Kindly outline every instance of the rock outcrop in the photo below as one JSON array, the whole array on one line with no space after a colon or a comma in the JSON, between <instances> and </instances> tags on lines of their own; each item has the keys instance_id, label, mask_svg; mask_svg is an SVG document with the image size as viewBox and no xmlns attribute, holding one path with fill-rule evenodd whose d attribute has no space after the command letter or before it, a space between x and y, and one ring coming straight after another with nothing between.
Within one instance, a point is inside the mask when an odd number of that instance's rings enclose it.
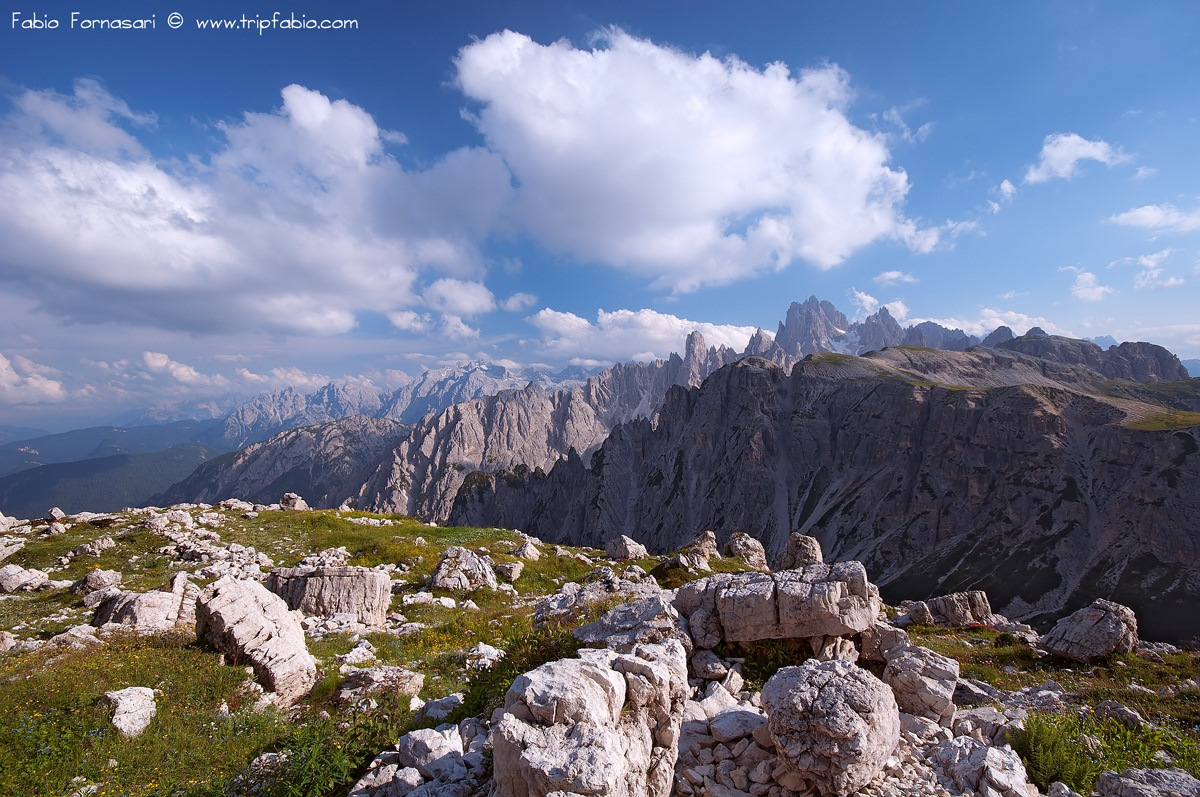
<instances>
[{"instance_id":1,"label":"rock outcrop","mask_svg":"<svg viewBox=\"0 0 1200 797\"><path fill-rule=\"evenodd\" d=\"M833 565L811 565L802 569L765 573L740 573L718 574L686 584L678 590L674 605L688 620L692 635L699 647L713 648L722 641L747 642L768 639L819 639L832 644L836 638L859 634L874 624L881 605L878 589L868 581L862 565L856 562L844 562Z\"/></svg>"},{"instance_id":2,"label":"rock outcrop","mask_svg":"<svg viewBox=\"0 0 1200 797\"><path fill-rule=\"evenodd\" d=\"M1100 797L1160 797L1164 795L1178 795L1189 797L1200 794L1200 781L1189 773L1181 769L1173 768L1163 769L1129 769L1120 773L1108 772L1101 773L1097 785L1096 793Z\"/></svg>"},{"instance_id":3,"label":"rock outcrop","mask_svg":"<svg viewBox=\"0 0 1200 797\"><path fill-rule=\"evenodd\" d=\"M46 572L35 568L23 568L16 564L10 563L0 567L0 593L11 593L36 590L47 586L50 579Z\"/></svg>"},{"instance_id":4,"label":"rock outcrop","mask_svg":"<svg viewBox=\"0 0 1200 797\"><path fill-rule=\"evenodd\" d=\"M935 624L962 627L978 623L988 624L994 616L986 593L979 589L967 592L957 593L926 599L925 603Z\"/></svg>"},{"instance_id":5,"label":"rock outcrop","mask_svg":"<svg viewBox=\"0 0 1200 797\"><path fill-rule=\"evenodd\" d=\"M645 546L624 535L619 535L606 543L605 548L606 555L611 559L620 560L645 558L649 555Z\"/></svg>"},{"instance_id":6,"label":"rock outcrop","mask_svg":"<svg viewBox=\"0 0 1200 797\"><path fill-rule=\"evenodd\" d=\"M793 531L789 536L784 549L776 563L776 569L785 570L800 568L815 564L822 564L824 560L820 543L816 538Z\"/></svg>"},{"instance_id":7,"label":"rock outcrop","mask_svg":"<svg viewBox=\"0 0 1200 797\"><path fill-rule=\"evenodd\" d=\"M273 570L264 582L267 589L283 598L289 608L310 616L330 617L340 614L351 614L361 625L377 627L384 625L391 601L391 581L387 573L363 567L342 566L302 567Z\"/></svg>"},{"instance_id":8,"label":"rock outcrop","mask_svg":"<svg viewBox=\"0 0 1200 797\"><path fill-rule=\"evenodd\" d=\"M883 655L887 663L881 679L891 687L900 710L908 714L931 720L948 727L953 720L956 708L953 699L960 673L959 662L914 644L884 650Z\"/></svg>"},{"instance_id":9,"label":"rock outcrop","mask_svg":"<svg viewBox=\"0 0 1200 797\"><path fill-rule=\"evenodd\" d=\"M197 601L196 638L221 650L231 663L248 662L260 683L283 705L288 705L308 693L316 681L316 666L306 647L304 634L298 618L289 611L285 602L259 583L226 578L209 585Z\"/></svg>"},{"instance_id":10,"label":"rock outcrop","mask_svg":"<svg viewBox=\"0 0 1200 797\"><path fill-rule=\"evenodd\" d=\"M741 557L750 569L765 571L770 570L762 543L744 532L736 531L730 535L725 547L725 552L727 556Z\"/></svg>"},{"instance_id":11,"label":"rock outcrop","mask_svg":"<svg viewBox=\"0 0 1200 797\"><path fill-rule=\"evenodd\" d=\"M1161 346L1142 342L1126 342L1105 350L1093 342L1055 336L1029 334L996 345L1000 348L1035 356L1042 360L1086 367L1106 377L1145 383L1163 381L1176 381L1190 378L1188 372L1176 356Z\"/></svg>"},{"instance_id":12,"label":"rock outcrop","mask_svg":"<svg viewBox=\"0 0 1200 797\"><path fill-rule=\"evenodd\" d=\"M143 593L121 591L110 585L92 593L98 600L92 622L95 627L111 623L126 626L141 634L152 634L189 626L195 622L195 606L199 590L181 573L174 579L170 589L148 591Z\"/></svg>"},{"instance_id":13,"label":"rock outcrop","mask_svg":"<svg viewBox=\"0 0 1200 797\"><path fill-rule=\"evenodd\" d=\"M609 650L584 649L577 658L548 663L518 677L506 695L505 705L493 725L494 771L493 794L497 797L524 797L560 792L618 797L667 797L671 794L683 706L687 695L687 666L683 646L675 639L660 643L636 646L626 655Z\"/></svg>"}]
</instances>

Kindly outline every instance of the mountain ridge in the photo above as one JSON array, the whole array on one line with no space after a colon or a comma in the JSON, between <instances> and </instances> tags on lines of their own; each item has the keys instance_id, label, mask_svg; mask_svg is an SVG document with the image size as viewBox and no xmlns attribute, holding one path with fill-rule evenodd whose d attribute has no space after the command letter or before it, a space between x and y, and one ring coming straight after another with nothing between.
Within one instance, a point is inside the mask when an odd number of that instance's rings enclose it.
<instances>
[{"instance_id":1,"label":"mountain ridge","mask_svg":"<svg viewBox=\"0 0 1200 797\"><path fill-rule=\"evenodd\" d=\"M1186 610L1200 595L1200 537L1192 520L1200 510L1200 414L1163 412L1152 404L1102 395L1108 382L1086 369L993 348L963 353L893 349L860 358L832 353L815 354L789 371L761 358L744 358L714 373L700 388L673 388L656 417L619 425L590 460L570 456L547 472L529 469L473 476L456 498L449 522L519 528L556 542L596 545L624 533L660 552L677 548L702 530L712 529L721 542L734 531L748 532L777 554L794 530L816 537L835 557L861 559L880 586L913 595L977 588L987 590L1004 613L1024 619L1065 612L1103 592L1153 611L1148 622L1179 623L1200 634L1200 622ZM969 384L972 375L989 359L989 383ZM1130 428L1148 419L1162 429Z\"/></svg>"}]
</instances>

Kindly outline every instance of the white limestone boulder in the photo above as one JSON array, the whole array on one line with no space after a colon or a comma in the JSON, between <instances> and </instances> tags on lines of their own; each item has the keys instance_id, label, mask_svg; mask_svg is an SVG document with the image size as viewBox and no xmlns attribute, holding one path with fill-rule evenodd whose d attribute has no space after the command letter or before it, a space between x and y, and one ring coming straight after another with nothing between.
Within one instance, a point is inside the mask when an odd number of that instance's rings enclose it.
<instances>
[{"instance_id":1,"label":"white limestone boulder","mask_svg":"<svg viewBox=\"0 0 1200 797\"><path fill-rule=\"evenodd\" d=\"M611 559L617 560L638 559L646 558L649 554L645 546L624 534L608 541L605 546L606 555Z\"/></svg>"},{"instance_id":2,"label":"white limestone boulder","mask_svg":"<svg viewBox=\"0 0 1200 797\"><path fill-rule=\"evenodd\" d=\"M1103 599L1096 599L1093 603L1060 620L1040 641L1043 648L1051 653L1080 662L1089 662L1116 653L1126 653L1134 650L1138 642L1136 617L1129 607Z\"/></svg>"},{"instance_id":3,"label":"white limestone boulder","mask_svg":"<svg viewBox=\"0 0 1200 797\"><path fill-rule=\"evenodd\" d=\"M26 569L11 563L0 567L0 593L8 593L32 591L44 588L48 585L50 580L48 574L41 570L34 568Z\"/></svg>"},{"instance_id":4,"label":"white limestone boulder","mask_svg":"<svg viewBox=\"0 0 1200 797\"><path fill-rule=\"evenodd\" d=\"M824 562L823 553L819 541L813 537L794 532L789 537L784 550L776 564L776 570L786 570L797 569Z\"/></svg>"},{"instance_id":5,"label":"white limestone boulder","mask_svg":"<svg viewBox=\"0 0 1200 797\"><path fill-rule=\"evenodd\" d=\"M103 698L113 707L112 725L126 738L134 738L140 735L149 725L156 714L156 704L153 689L146 687L129 687L124 689L106 692Z\"/></svg>"},{"instance_id":6,"label":"white limestone boulder","mask_svg":"<svg viewBox=\"0 0 1200 797\"><path fill-rule=\"evenodd\" d=\"M678 639L669 639L661 643L635 646L630 654L591 649L581 650L579 657L548 663L515 679L493 726L494 797L532 797L558 792L613 797L667 797L671 793L683 707L687 698L686 654Z\"/></svg>"},{"instance_id":7,"label":"white limestone boulder","mask_svg":"<svg viewBox=\"0 0 1200 797\"><path fill-rule=\"evenodd\" d=\"M909 645L889 650L882 680L891 687L900 710L909 714L929 719L947 727L951 725L955 712L953 698L960 673L960 667L958 662L921 646Z\"/></svg>"},{"instance_id":8,"label":"white limestone boulder","mask_svg":"<svg viewBox=\"0 0 1200 797\"><path fill-rule=\"evenodd\" d=\"M259 682L284 706L293 703L311 690L317 679L315 662L308 652L299 618L288 609L284 601L257 582L226 578L209 585L197 600L196 632L198 640L211 644L223 652L231 663L243 661L250 663Z\"/></svg>"},{"instance_id":9,"label":"white limestone boulder","mask_svg":"<svg viewBox=\"0 0 1200 797\"><path fill-rule=\"evenodd\" d=\"M271 572L265 582L267 589L283 598L289 609L298 610L307 616L330 617L340 614L353 614L357 622L375 628L385 625L391 601L391 581L387 573L363 567L342 566L280 568Z\"/></svg>"},{"instance_id":10,"label":"white limestone boulder","mask_svg":"<svg viewBox=\"0 0 1200 797\"><path fill-rule=\"evenodd\" d=\"M733 557L741 557L752 570L769 571L765 550L760 541L744 532L736 531L730 535L725 547L725 555Z\"/></svg>"},{"instance_id":11,"label":"white limestone boulder","mask_svg":"<svg viewBox=\"0 0 1200 797\"><path fill-rule=\"evenodd\" d=\"M899 711L891 689L868 672L844 661L815 662L810 660L800 667L784 667L768 680L762 691L762 703L768 717L768 728L782 766L825 797L852 794L875 779L898 744L900 737Z\"/></svg>"},{"instance_id":12,"label":"white limestone boulder","mask_svg":"<svg viewBox=\"0 0 1200 797\"><path fill-rule=\"evenodd\" d=\"M428 583L431 588L468 591L485 587L495 590L499 585L490 558L480 555L460 546L451 546L445 550Z\"/></svg>"}]
</instances>

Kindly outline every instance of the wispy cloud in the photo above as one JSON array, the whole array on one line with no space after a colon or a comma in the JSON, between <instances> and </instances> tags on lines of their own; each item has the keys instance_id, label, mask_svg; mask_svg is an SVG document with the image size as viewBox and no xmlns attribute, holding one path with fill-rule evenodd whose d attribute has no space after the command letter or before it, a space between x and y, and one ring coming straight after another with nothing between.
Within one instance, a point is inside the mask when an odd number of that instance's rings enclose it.
<instances>
[{"instance_id":1,"label":"wispy cloud","mask_svg":"<svg viewBox=\"0 0 1200 797\"><path fill-rule=\"evenodd\" d=\"M873 278L874 283L885 286L901 283L914 284L919 281L915 276L910 273L893 270L880 273Z\"/></svg>"},{"instance_id":2,"label":"wispy cloud","mask_svg":"<svg viewBox=\"0 0 1200 797\"><path fill-rule=\"evenodd\" d=\"M1200 209L1185 212L1168 203L1154 205L1146 205L1109 217L1109 222L1123 226L1153 230L1157 232L1174 232L1179 233L1200 230Z\"/></svg>"}]
</instances>

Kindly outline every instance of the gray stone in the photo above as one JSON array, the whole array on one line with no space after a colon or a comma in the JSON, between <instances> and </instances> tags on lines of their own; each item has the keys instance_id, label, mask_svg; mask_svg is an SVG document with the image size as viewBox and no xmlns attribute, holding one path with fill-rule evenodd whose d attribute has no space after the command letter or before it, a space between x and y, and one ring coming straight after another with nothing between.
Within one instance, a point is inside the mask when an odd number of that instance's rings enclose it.
<instances>
[{"instance_id":1,"label":"gray stone","mask_svg":"<svg viewBox=\"0 0 1200 797\"><path fill-rule=\"evenodd\" d=\"M496 590L498 584L491 560L460 546L452 546L445 550L442 557L429 580L429 587L451 590L473 590L484 587Z\"/></svg>"},{"instance_id":2,"label":"gray stone","mask_svg":"<svg viewBox=\"0 0 1200 797\"><path fill-rule=\"evenodd\" d=\"M691 673L699 679L721 681L729 670L725 662L710 649L699 649L691 656L689 664Z\"/></svg>"},{"instance_id":3,"label":"gray stone","mask_svg":"<svg viewBox=\"0 0 1200 797\"><path fill-rule=\"evenodd\" d=\"M249 662L258 680L266 689L275 693L279 702L286 706L304 696L314 685L317 677L315 663L307 650L301 625L297 617L288 610L286 603L259 583L226 578L209 585L197 601L196 637L226 653L227 660Z\"/></svg>"},{"instance_id":4,"label":"gray stone","mask_svg":"<svg viewBox=\"0 0 1200 797\"><path fill-rule=\"evenodd\" d=\"M524 562L516 562L502 563L495 566L494 570L498 578L509 583L515 583L522 573L524 566Z\"/></svg>"},{"instance_id":5,"label":"gray stone","mask_svg":"<svg viewBox=\"0 0 1200 797\"><path fill-rule=\"evenodd\" d=\"M911 645L890 650L882 680L891 687L901 711L935 721L949 727L955 712L953 698L958 681L960 669L958 662L923 647Z\"/></svg>"},{"instance_id":6,"label":"gray stone","mask_svg":"<svg viewBox=\"0 0 1200 797\"><path fill-rule=\"evenodd\" d=\"M612 797L667 797L672 790L683 709L687 697L686 654L680 641L670 638L663 642L636 646L629 655L607 650L583 649L578 658L550 662L516 679L492 728L494 759L493 797L526 797L561 792Z\"/></svg>"},{"instance_id":7,"label":"gray stone","mask_svg":"<svg viewBox=\"0 0 1200 797\"><path fill-rule=\"evenodd\" d=\"M717 545L715 533L710 530L705 530L697 534L695 538L686 546L685 550L706 560L716 558L720 558L719 550Z\"/></svg>"},{"instance_id":8,"label":"gray stone","mask_svg":"<svg viewBox=\"0 0 1200 797\"><path fill-rule=\"evenodd\" d=\"M960 677L955 688L953 699L957 706L974 706L998 700L1002 693L985 682L974 679L964 679Z\"/></svg>"},{"instance_id":9,"label":"gray stone","mask_svg":"<svg viewBox=\"0 0 1200 797\"><path fill-rule=\"evenodd\" d=\"M424 684L424 676L400 666L388 665L380 665L369 668L351 668L346 672L337 692L337 700L344 702L350 702L380 692L386 691L407 696L415 696L419 694Z\"/></svg>"},{"instance_id":10,"label":"gray stone","mask_svg":"<svg viewBox=\"0 0 1200 797\"><path fill-rule=\"evenodd\" d=\"M677 639L690 654L692 640L684 629L679 614L666 597L658 595L617 606L605 613L599 620L574 630L573 635L582 643L590 647L604 647L626 653L638 644L659 642L669 638Z\"/></svg>"},{"instance_id":11,"label":"gray stone","mask_svg":"<svg viewBox=\"0 0 1200 797\"><path fill-rule=\"evenodd\" d=\"M288 492L281 497L279 503L281 510L302 511L308 511L310 507L302 497L296 493Z\"/></svg>"},{"instance_id":12,"label":"gray stone","mask_svg":"<svg viewBox=\"0 0 1200 797\"><path fill-rule=\"evenodd\" d=\"M184 603L189 599L174 592L162 590L152 590L144 593L124 592L110 588L93 594L104 595L97 607L91 622L95 626L113 623L128 626L139 633L158 633L171 630L186 624L191 615L184 612ZM194 601L194 595L189 598Z\"/></svg>"},{"instance_id":13,"label":"gray stone","mask_svg":"<svg viewBox=\"0 0 1200 797\"><path fill-rule=\"evenodd\" d=\"M732 743L751 736L756 728L766 723L767 719L762 713L739 707L719 713L710 721L710 733L718 743Z\"/></svg>"},{"instance_id":14,"label":"gray stone","mask_svg":"<svg viewBox=\"0 0 1200 797\"><path fill-rule=\"evenodd\" d=\"M536 562L540 559L541 553L535 544L530 540L526 540L523 544L510 552L510 554L524 560Z\"/></svg>"},{"instance_id":15,"label":"gray stone","mask_svg":"<svg viewBox=\"0 0 1200 797\"><path fill-rule=\"evenodd\" d=\"M797 569L816 564L823 564L823 553L819 542L813 537L794 532L789 537L785 549L776 564L776 569L781 570Z\"/></svg>"},{"instance_id":16,"label":"gray stone","mask_svg":"<svg viewBox=\"0 0 1200 797\"><path fill-rule=\"evenodd\" d=\"M452 693L452 694L425 702L421 708L420 713L421 718L437 722L446 718L464 702L464 693Z\"/></svg>"},{"instance_id":17,"label":"gray stone","mask_svg":"<svg viewBox=\"0 0 1200 797\"><path fill-rule=\"evenodd\" d=\"M648 552L645 546L625 535L621 535L613 539L608 540L605 546L606 555L612 560L641 559L648 557Z\"/></svg>"},{"instance_id":18,"label":"gray stone","mask_svg":"<svg viewBox=\"0 0 1200 797\"><path fill-rule=\"evenodd\" d=\"M267 577L265 585L269 590L283 598L289 609L298 610L307 616L329 617L344 613L353 614L356 620L366 626L379 627L385 625L391 599L391 580L385 572L362 567L340 566L290 568L274 570Z\"/></svg>"},{"instance_id":19,"label":"gray stone","mask_svg":"<svg viewBox=\"0 0 1200 797\"><path fill-rule=\"evenodd\" d=\"M886 663L891 652L911 644L908 635L904 630L883 622L878 622L861 632L861 657L864 662Z\"/></svg>"},{"instance_id":20,"label":"gray stone","mask_svg":"<svg viewBox=\"0 0 1200 797\"><path fill-rule=\"evenodd\" d=\"M725 545L725 552L727 556L736 557L741 557L751 569L763 571L769 570L764 547L760 541L744 532L734 531Z\"/></svg>"},{"instance_id":21,"label":"gray stone","mask_svg":"<svg viewBox=\"0 0 1200 797\"><path fill-rule=\"evenodd\" d=\"M960 736L940 743L928 754L927 760L934 764L960 788L978 793L984 797L1030 797L1032 787L1021 759L1011 748L988 746L972 738Z\"/></svg>"},{"instance_id":22,"label":"gray stone","mask_svg":"<svg viewBox=\"0 0 1200 797\"><path fill-rule=\"evenodd\" d=\"M1096 599L1093 603L1060 620L1049 633L1041 639L1041 646L1051 653L1085 663L1116 653L1126 653L1134 650L1138 643L1136 618L1131 608L1103 599Z\"/></svg>"},{"instance_id":23,"label":"gray stone","mask_svg":"<svg viewBox=\"0 0 1200 797\"><path fill-rule=\"evenodd\" d=\"M1047 797L1083 797L1080 795L1064 783L1056 781L1049 786L1047 793Z\"/></svg>"},{"instance_id":24,"label":"gray stone","mask_svg":"<svg viewBox=\"0 0 1200 797\"><path fill-rule=\"evenodd\" d=\"M424 778L454 781L463 779L468 772L463 759L462 739L456 726L451 725L436 729L422 729L413 731L401 737L396 746L399 766L416 768Z\"/></svg>"},{"instance_id":25,"label":"gray stone","mask_svg":"<svg viewBox=\"0 0 1200 797\"><path fill-rule=\"evenodd\" d=\"M490 668L500 661L505 656L505 651L485 643L480 642L467 651L465 659L468 668L477 670Z\"/></svg>"},{"instance_id":26,"label":"gray stone","mask_svg":"<svg viewBox=\"0 0 1200 797\"><path fill-rule=\"evenodd\" d=\"M1119 774L1112 772L1105 772L1100 775L1096 789L1097 797L1173 797L1178 794L1182 797L1200 797L1200 781L1183 769L1172 768L1168 769L1128 769Z\"/></svg>"},{"instance_id":27,"label":"gray stone","mask_svg":"<svg viewBox=\"0 0 1200 797\"><path fill-rule=\"evenodd\" d=\"M47 586L49 582L49 576L44 571L32 568L26 569L11 563L0 567L0 593L7 593L33 591Z\"/></svg>"},{"instance_id":28,"label":"gray stone","mask_svg":"<svg viewBox=\"0 0 1200 797\"><path fill-rule=\"evenodd\" d=\"M1095 705L1095 715L1097 719L1106 719L1116 721L1133 730L1152 726L1137 710L1122 704L1114 700L1104 700Z\"/></svg>"},{"instance_id":29,"label":"gray stone","mask_svg":"<svg viewBox=\"0 0 1200 797\"><path fill-rule=\"evenodd\" d=\"M119 587L122 580L122 574L114 570L98 570L91 570L83 577L72 583L70 590L73 594L85 596L97 591L112 587Z\"/></svg>"},{"instance_id":30,"label":"gray stone","mask_svg":"<svg viewBox=\"0 0 1200 797\"><path fill-rule=\"evenodd\" d=\"M976 590L966 592L954 593L929 599L925 601L935 624L960 627L978 623L990 623L993 616L987 595L982 591Z\"/></svg>"},{"instance_id":31,"label":"gray stone","mask_svg":"<svg viewBox=\"0 0 1200 797\"><path fill-rule=\"evenodd\" d=\"M156 714L156 705L153 689L146 687L129 687L121 690L105 692L104 698L113 708L112 725L126 738L138 737L148 726Z\"/></svg>"},{"instance_id":32,"label":"gray stone","mask_svg":"<svg viewBox=\"0 0 1200 797\"><path fill-rule=\"evenodd\" d=\"M103 551L113 548L116 544L112 537L106 536L83 544L73 549L72 554L75 556L86 556L99 557Z\"/></svg>"},{"instance_id":33,"label":"gray stone","mask_svg":"<svg viewBox=\"0 0 1200 797\"><path fill-rule=\"evenodd\" d=\"M851 794L871 782L881 770L898 743L900 736L899 712L891 689L869 673L845 661L816 662L810 661L799 667L784 667L769 679L762 692L762 702L768 717L768 727L781 763L785 769L812 783L825 796Z\"/></svg>"}]
</instances>

